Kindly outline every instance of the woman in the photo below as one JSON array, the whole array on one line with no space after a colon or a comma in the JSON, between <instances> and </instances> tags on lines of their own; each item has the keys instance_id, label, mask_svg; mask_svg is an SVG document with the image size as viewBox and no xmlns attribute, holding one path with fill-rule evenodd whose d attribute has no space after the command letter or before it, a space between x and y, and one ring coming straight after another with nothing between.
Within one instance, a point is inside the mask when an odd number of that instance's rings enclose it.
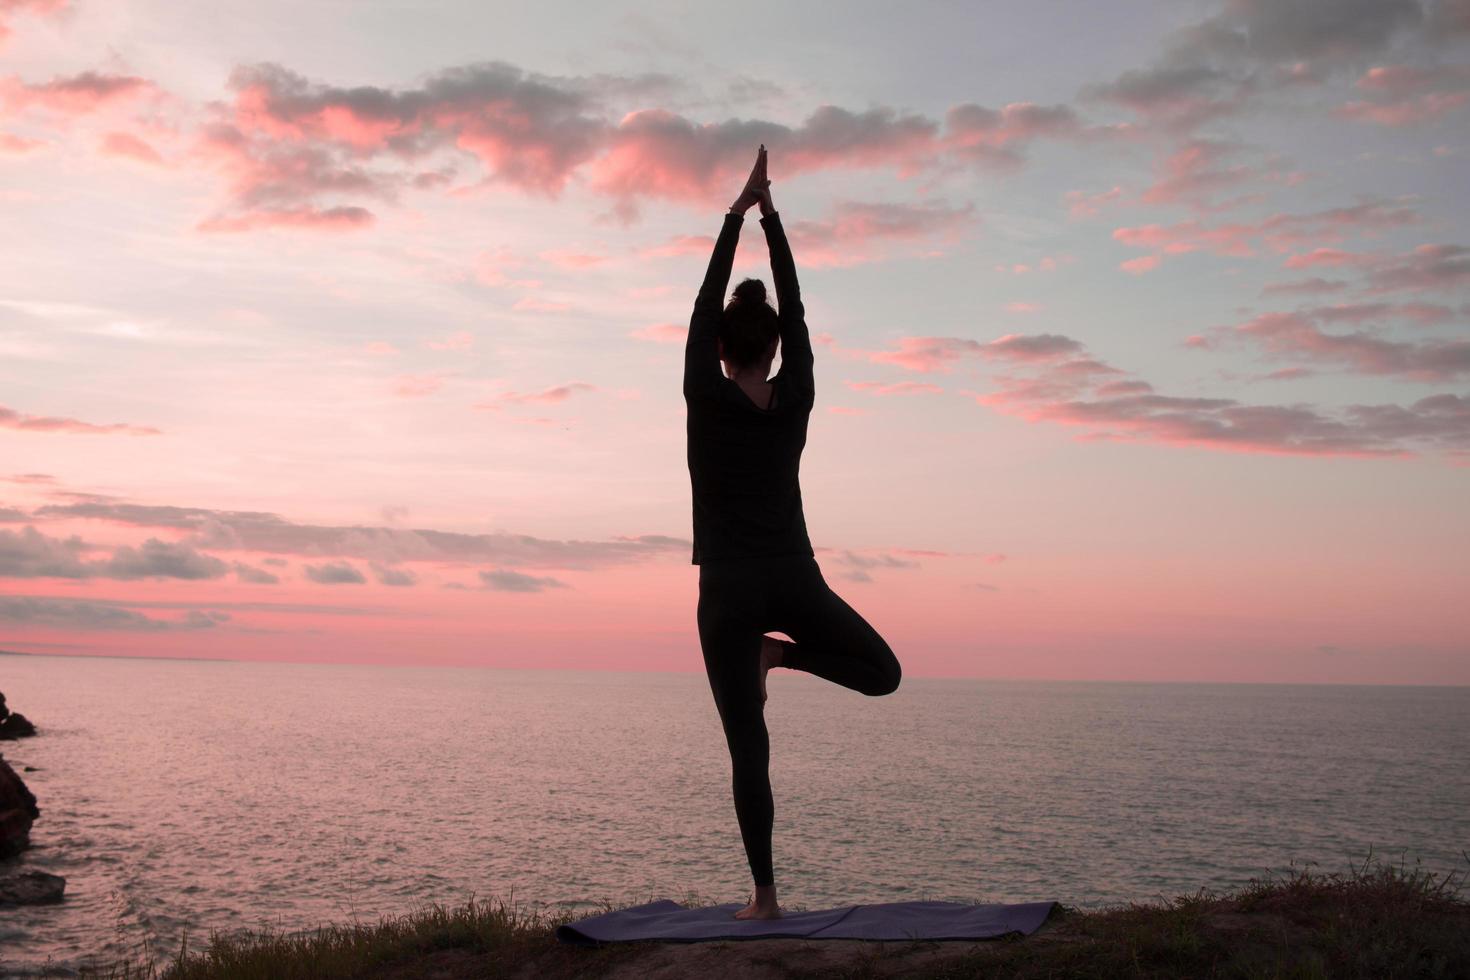
<instances>
[{"instance_id":1,"label":"woman","mask_svg":"<svg viewBox=\"0 0 1470 980\"><path fill-rule=\"evenodd\" d=\"M735 809L756 892L736 919L779 918L772 857L773 804L769 778L769 741L763 714L767 673L773 666L805 671L873 697L894 692L901 678L900 665L882 636L828 587L814 558L803 515L798 472L814 398L813 356L791 252L770 195L763 144L746 186L727 213L693 310L686 348L683 390L687 406L688 459L693 493L693 563L700 566L697 623L707 674L730 751ZM739 283L728 306L721 309L745 212L758 203L769 250L779 313L766 302L764 285L754 278ZM783 360L775 378L767 378L779 341ZM785 633L791 642L763 635L767 630Z\"/></svg>"}]
</instances>

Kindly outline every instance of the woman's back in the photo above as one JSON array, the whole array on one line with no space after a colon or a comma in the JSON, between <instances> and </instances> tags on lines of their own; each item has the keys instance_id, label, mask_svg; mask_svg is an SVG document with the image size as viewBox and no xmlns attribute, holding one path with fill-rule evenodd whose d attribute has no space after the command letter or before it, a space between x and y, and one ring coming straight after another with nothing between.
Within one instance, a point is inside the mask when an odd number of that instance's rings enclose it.
<instances>
[{"instance_id":1,"label":"woman's back","mask_svg":"<svg viewBox=\"0 0 1470 980\"><path fill-rule=\"evenodd\" d=\"M693 499L693 564L722 559L795 554L813 555L801 505L799 466L814 398L813 357L793 260L778 213L759 219L767 238L779 308L782 367L773 380L770 407L762 408L721 370L717 339L724 292L729 280L743 217L727 213L695 305L686 346L683 391L687 406L688 461Z\"/></svg>"},{"instance_id":2,"label":"woman's back","mask_svg":"<svg viewBox=\"0 0 1470 980\"><path fill-rule=\"evenodd\" d=\"M727 378L688 400L687 434L694 517L694 563L727 558L814 553L806 531L799 482L799 467L812 405L811 396L791 383L782 370L773 378L769 408L758 407L737 383Z\"/></svg>"}]
</instances>

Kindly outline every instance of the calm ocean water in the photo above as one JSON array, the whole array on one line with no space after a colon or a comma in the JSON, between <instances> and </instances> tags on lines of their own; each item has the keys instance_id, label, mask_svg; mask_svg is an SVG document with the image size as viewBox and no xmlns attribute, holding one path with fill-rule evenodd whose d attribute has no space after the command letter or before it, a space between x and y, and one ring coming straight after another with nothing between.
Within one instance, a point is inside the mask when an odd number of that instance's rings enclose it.
<instances>
[{"instance_id":1,"label":"calm ocean water","mask_svg":"<svg viewBox=\"0 0 1470 980\"><path fill-rule=\"evenodd\" d=\"M0 746L39 798L42 814L21 864L68 877L63 906L0 910L0 974L137 955L145 943L166 954L183 935L266 926L290 929L407 911L424 902L462 903L471 893L572 908L696 894L714 901L744 900L750 883L730 801L728 759L704 675L407 668L0 656L0 692L44 729L41 737ZM1236 886L1294 861L1340 872L1369 853L1440 871L1466 868L1470 823L1470 688L973 681L907 678L895 696L873 700L804 675L774 671L770 680L777 875L784 904L812 907L923 898L963 901L1059 900L1083 907Z\"/></svg>"}]
</instances>

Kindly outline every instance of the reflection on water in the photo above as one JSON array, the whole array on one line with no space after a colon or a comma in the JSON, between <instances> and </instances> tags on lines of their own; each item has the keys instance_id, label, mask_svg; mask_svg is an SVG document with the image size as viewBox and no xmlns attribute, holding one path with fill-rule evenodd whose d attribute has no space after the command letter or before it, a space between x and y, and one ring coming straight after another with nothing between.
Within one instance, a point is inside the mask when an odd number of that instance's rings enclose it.
<instances>
[{"instance_id":1,"label":"reflection on water","mask_svg":"<svg viewBox=\"0 0 1470 980\"><path fill-rule=\"evenodd\" d=\"M44 729L41 737L2 746L11 764L40 767L25 775L43 810L23 864L68 877L65 905L9 910L0 919L0 969L128 955L146 941L165 952L182 936L271 924L282 929L404 912L424 901L461 902L471 894L575 906L697 894L718 901L744 900L750 885L730 798L728 760L704 675L562 672L0 657L0 692ZM967 901L1060 900L1083 907L1228 887L1296 860L1340 871L1369 852L1442 871L1462 865L1470 839L1470 689L971 681L906 678L897 694L874 700L801 674L774 672L767 715L772 734L776 869L784 904L813 907L920 898Z\"/></svg>"}]
</instances>

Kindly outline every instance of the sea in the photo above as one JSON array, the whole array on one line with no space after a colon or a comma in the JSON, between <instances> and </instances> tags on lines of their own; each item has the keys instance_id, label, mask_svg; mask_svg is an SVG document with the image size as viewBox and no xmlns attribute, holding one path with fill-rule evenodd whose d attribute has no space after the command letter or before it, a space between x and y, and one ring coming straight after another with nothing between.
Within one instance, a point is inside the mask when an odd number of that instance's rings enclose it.
<instances>
[{"instance_id":1,"label":"sea","mask_svg":"<svg viewBox=\"0 0 1470 980\"><path fill-rule=\"evenodd\" d=\"M308 929L324 923L372 922L431 904L498 899L524 909L588 911L664 898L709 904L747 900L751 882L733 811L728 754L704 674L324 665L190 660L0 655L0 690L42 733L0 748L40 801L32 848L0 870L44 870L68 879L63 904L0 909L0 975L54 974L200 947L213 932ZM1344 873L1371 860L1463 877L1470 864L1470 688L1030 681L906 677L896 694L874 699L795 672L773 671L768 682L777 883L783 906L806 909L920 899L983 903L1054 900L1085 909L1230 889L1300 869Z\"/></svg>"}]
</instances>

